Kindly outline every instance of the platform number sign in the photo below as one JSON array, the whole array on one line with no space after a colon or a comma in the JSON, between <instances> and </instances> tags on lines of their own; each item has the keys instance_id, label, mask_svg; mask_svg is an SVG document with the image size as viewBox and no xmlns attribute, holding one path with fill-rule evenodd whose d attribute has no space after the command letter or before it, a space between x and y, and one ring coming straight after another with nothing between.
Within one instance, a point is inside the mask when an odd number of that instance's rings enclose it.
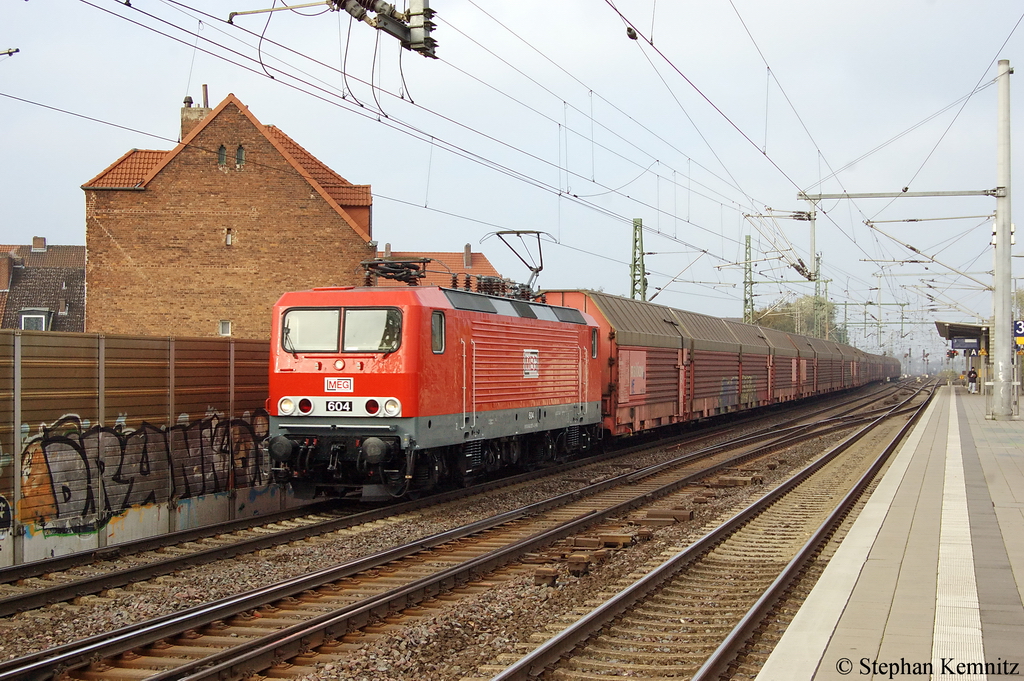
<instances>
[{"instance_id":1,"label":"platform number sign","mask_svg":"<svg viewBox=\"0 0 1024 681\"><path fill-rule=\"evenodd\" d=\"M523 349L523 378L539 378L539 350L533 349Z\"/></svg>"}]
</instances>

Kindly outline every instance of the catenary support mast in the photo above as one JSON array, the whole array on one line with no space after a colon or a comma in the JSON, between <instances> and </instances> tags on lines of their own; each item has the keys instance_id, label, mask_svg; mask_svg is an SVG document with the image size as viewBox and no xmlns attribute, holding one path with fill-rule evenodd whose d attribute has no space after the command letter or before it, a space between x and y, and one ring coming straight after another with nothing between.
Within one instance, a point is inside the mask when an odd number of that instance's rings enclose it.
<instances>
[{"instance_id":1,"label":"catenary support mast","mask_svg":"<svg viewBox=\"0 0 1024 681\"><path fill-rule=\"evenodd\" d=\"M1011 174L1010 141L1010 90L1009 77L1012 72L1008 60L1000 60L998 66L997 191L996 206L994 261L994 314L993 399L990 417L996 420L1012 418L1013 361L1011 302L1011 205L1010 188Z\"/></svg>"}]
</instances>

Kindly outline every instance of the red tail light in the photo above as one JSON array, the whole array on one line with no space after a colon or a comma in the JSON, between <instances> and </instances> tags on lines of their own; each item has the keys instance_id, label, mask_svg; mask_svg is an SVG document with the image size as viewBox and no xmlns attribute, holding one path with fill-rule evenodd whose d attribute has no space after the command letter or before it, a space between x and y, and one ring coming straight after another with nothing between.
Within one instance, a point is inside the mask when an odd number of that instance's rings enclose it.
<instances>
[{"instance_id":1,"label":"red tail light","mask_svg":"<svg viewBox=\"0 0 1024 681\"><path fill-rule=\"evenodd\" d=\"M365 404L365 408L368 414L376 414L379 410L379 404L376 400L370 399Z\"/></svg>"},{"instance_id":2,"label":"red tail light","mask_svg":"<svg viewBox=\"0 0 1024 681\"><path fill-rule=\"evenodd\" d=\"M311 400L304 398L299 400L298 407L299 411L304 414L308 414L312 411L313 407Z\"/></svg>"}]
</instances>

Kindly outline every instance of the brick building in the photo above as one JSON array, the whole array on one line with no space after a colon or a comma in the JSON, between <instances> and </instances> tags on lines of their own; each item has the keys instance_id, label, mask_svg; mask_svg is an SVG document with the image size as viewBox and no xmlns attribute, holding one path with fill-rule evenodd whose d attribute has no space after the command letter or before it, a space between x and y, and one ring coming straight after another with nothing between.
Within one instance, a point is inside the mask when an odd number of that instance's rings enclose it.
<instances>
[{"instance_id":1,"label":"brick building","mask_svg":"<svg viewBox=\"0 0 1024 681\"><path fill-rule=\"evenodd\" d=\"M69 245L47 245L45 237L33 237L32 245L0 245L0 328L49 331L83 332L84 328L85 310L85 247Z\"/></svg>"},{"instance_id":2,"label":"brick building","mask_svg":"<svg viewBox=\"0 0 1024 681\"><path fill-rule=\"evenodd\" d=\"M85 331L139 335L199 336L228 335L243 338L265 338L269 335L270 309L282 292L326 285L358 285L364 280L359 262L376 256L376 244L371 241L371 194L369 185L354 185L331 170L276 127L261 124L233 94L214 108L192 107L190 98L182 110L181 142L173 151L131 150L82 187L86 195L87 301Z\"/></svg>"}]
</instances>

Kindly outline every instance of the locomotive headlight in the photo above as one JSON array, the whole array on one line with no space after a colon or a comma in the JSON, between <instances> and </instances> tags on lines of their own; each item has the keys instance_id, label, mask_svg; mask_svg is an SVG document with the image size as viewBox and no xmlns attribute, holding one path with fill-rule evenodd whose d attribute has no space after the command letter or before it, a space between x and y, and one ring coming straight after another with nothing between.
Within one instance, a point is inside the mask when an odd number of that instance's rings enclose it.
<instances>
[{"instance_id":1,"label":"locomotive headlight","mask_svg":"<svg viewBox=\"0 0 1024 681\"><path fill-rule=\"evenodd\" d=\"M278 408L280 414L284 415L288 415L292 414L295 410L295 403L291 398L285 397L279 401Z\"/></svg>"},{"instance_id":2,"label":"locomotive headlight","mask_svg":"<svg viewBox=\"0 0 1024 681\"><path fill-rule=\"evenodd\" d=\"M400 401L394 398L389 398L384 403L383 411L386 416L396 416L400 413L401 409Z\"/></svg>"}]
</instances>

